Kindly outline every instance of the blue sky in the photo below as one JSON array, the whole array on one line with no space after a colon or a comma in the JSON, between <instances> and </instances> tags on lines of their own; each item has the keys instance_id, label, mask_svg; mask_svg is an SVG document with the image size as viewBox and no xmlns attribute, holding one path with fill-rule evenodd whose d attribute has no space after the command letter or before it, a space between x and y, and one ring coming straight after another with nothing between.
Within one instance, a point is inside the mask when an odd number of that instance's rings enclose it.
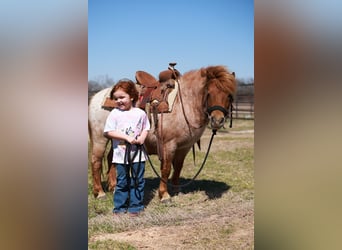
<instances>
[{"instance_id":1,"label":"blue sky","mask_svg":"<svg viewBox=\"0 0 342 250\"><path fill-rule=\"evenodd\" d=\"M254 78L254 1L250 0L173 0L169 1L163 0L88 0L88 80L95 80L101 77L106 76L116 81L125 78L134 79L136 70L143 70L157 77L160 71L167 69L169 62L177 62L176 68L182 73L195 69L212 65L224 65L236 73L237 78L244 79Z\"/></svg>"}]
</instances>

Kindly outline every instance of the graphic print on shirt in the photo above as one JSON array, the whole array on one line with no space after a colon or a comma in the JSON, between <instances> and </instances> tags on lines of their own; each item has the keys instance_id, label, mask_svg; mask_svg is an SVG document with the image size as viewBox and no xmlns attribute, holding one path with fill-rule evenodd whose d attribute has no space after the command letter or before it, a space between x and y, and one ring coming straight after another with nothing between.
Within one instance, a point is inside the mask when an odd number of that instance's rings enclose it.
<instances>
[{"instance_id":1,"label":"graphic print on shirt","mask_svg":"<svg viewBox=\"0 0 342 250\"><path fill-rule=\"evenodd\" d=\"M126 128L125 133L127 135L131 137L135 137L135 134L131 126L128 128Z\"/></svg>"},{"instance_id":2,"label":"graphic print on shirt","mask_svg":"<svg viewBox=\"0 0 342 250\"><path fill-rule=\"evenodd\" d=\"M135 137L139 136L142 131L142 130L144 123L143 119L141 118L140 118L136 126Z\"/></svg>"}]
</instances>

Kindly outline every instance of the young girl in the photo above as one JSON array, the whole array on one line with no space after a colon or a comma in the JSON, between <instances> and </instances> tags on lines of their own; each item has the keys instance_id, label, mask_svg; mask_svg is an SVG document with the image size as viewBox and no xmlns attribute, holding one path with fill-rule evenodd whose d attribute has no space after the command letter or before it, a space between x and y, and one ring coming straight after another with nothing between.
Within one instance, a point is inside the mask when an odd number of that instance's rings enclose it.
<instances>
[{"instance_id":1,"label":"young girl","mask_svg":"<svg viewBox=\"0 0 342 250\"><path fill-rule=\"evenodd\" d=\"M104 130L104 136L112 139L113 151L113 162L115 165L117 173L117 182L113 199L114 207L113 211L114 215L127 212L133 216L138 215L144 208L143 202L144 194L144 186L145 156L140 147L144 142L150 128L150 124L146 114L143 110L133 107L138 98L138 92L133 81L126 79L122 79L114 87L112 93L117 105L110 113L107 118Z\"/></svg>"}]
</instances>

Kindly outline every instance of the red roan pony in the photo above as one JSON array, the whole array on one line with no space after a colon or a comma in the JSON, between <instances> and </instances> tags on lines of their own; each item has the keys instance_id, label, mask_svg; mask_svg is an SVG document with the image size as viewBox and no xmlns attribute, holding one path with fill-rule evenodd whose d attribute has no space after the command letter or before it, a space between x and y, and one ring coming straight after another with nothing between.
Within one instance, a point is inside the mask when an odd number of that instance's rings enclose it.
<instances>
[{"instance_id":1,"label":"red roan pony","mask_svg":"<svg viewBox=\"0 0 342 250\"><path fill-rule=\"evenodd\" d=\"M171 164L173 167L173 173L171 179L172 185L179 185L179 179L185 157L195 143L199 140L208 124L208 122L213 130L220 129L224 125L229 112L228 111L232 97L236 91L235 73L229 73L226 67L222 66L210 66L197 70L193 70L183 74L178 80L179 88L173 107L172 112L168 113L158 114L158 120L162 119L162 131L156 131L163 137L158 140L156 135L153 120L151 123L151 130L144 144L148 154L158 154L157 145L158 141L162 141L160 156L161 162L161 179L159 187L159 197L161 201L167 201L171 199L167 189L167 184L171 171ZM104 124L109 111L102 109L101 106L105 97L109 95L110 88L107 88L94 95L89 104L89 116L88 120L91 150L91 157L93 180L93 194L99 198L105 195L101 185L101 179L102 161L108 140L103 135ZM110 189L113 189L115 184L115 170L111 169L108 177ZM160 130L161 121L157 123L159 124L158 130Z\"/></svg>"}]
</instances>

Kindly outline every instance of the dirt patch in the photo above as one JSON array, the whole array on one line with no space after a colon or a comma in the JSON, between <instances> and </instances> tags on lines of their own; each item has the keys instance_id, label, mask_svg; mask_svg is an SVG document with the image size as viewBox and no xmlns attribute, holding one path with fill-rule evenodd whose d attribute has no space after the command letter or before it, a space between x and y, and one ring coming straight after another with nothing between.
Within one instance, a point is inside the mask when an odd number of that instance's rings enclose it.
<instances>
[{"instance_id":1,"label":"dirt patch","mask_svg":"<svg viewBox=\"0 0 342 250\"><path fill-rule=\"evenodd\" d=\"M92 241L114 240L115 241L128 243L138 249L253 249L254 235L254 216L253 201L244 201L236 197L232 199L232 203L225 208L221 207L220 201L209 202L208 207L212 206L206 211L202 208L201 217L193 214L193 218L189 218L184 220L177 225L159 226L153 226L137 230L131 230L123 232L111 234L102 234L92 238ZM143 215L139 218L134 218L139 225L139 220L144 221L148 215ZM113 218L113 220L118 220L117 223L128 218ZM210 209L212 211L211 215L207 214ZM201 207L194 206L195 209L201 209ZM217 205L217 211L214 210ZM205 202L200 204L204 205Z\"/></svg>"}]
</instances>

